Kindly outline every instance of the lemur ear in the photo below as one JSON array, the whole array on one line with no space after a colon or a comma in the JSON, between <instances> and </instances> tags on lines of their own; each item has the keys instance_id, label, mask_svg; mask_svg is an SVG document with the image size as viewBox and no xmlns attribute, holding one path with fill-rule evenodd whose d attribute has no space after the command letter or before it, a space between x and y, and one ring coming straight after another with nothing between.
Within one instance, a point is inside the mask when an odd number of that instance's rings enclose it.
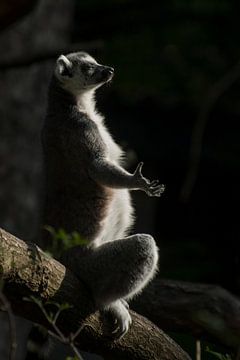
<instances>
[{"instance_id":1,"label":"lemur ear","mask_svg":"<svg viewBox=\"0 0 240 360\"><path fill-rule=\"evenodd\" d=\"M62 55L57 59L56 67L56 71L57 75L61 76L62 77L72 77L73 75L73 68L72 64L68 59L66 56Z\"/></svg>"}]
</instances>

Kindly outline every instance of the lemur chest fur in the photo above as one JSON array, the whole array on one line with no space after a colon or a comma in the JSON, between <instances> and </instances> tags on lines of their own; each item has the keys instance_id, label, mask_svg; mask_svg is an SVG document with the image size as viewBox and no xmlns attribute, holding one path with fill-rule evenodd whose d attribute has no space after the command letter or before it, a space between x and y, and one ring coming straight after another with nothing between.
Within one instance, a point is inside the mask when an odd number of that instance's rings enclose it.
<instances>
[{"instance_id":1,"label":"lemur chest fur","mask_svg":"<svg viewBox=\"0 0 240 360\"><path fill-rule=\"evenodd\" d=\"M105 242L109 242L118 239L122 238L127 235L127 232L133 222L133 208L131 204L131 200L129 192L127 189L111 189L111 197L107 207L106 215L102 221L102 229L99 235L95 241L95 247ZM112 137L110 133L103 122L103 118L98 114L92 114L91 118L97 125L99 133L106 147L106 155L108 159L117 164L121 164L122 158L124 154L122 150L115 142Z\"/></svg>"},{"instance_id":2,"label":"lemur chest fur","mask_svg":"<svg viewBox=\"0 0 240 360\"><path fill-rule=\"evenodd\" d=\"M118 164L120 164L123 156L124 155L122 150L113 139L109 131L106 126L105 126L103 117L99 114L94 111L89 111L89 114L88 114L92 121L97 125L99 133L106 147L106 154L108 158Z\"/></svg>"}]
</instances>

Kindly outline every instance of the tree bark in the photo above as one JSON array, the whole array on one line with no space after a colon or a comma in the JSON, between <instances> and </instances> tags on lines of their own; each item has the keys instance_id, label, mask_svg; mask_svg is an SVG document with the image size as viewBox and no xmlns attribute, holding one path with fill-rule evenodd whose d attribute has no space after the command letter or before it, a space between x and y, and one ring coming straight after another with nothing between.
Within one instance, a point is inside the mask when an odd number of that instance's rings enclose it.
<instances>
[{"instance_id":1,"label":"tree bark","mask_svg":"<svg viewBox=\"0 0 240 360\"><path fill-rule=\"evenodd\" d=\"M144 315L165 330L190 333L198 338L202 338L234 348L240 347L240 300L221 287L215 285L197 284L168 280L155 279L145 290L142 295L131 303L131 308ZM79 323L94 311L94 305L90 303L88 292L76 279L64 266L52 259L46 258L45 254L33 244L22 242L3 231L0 239L2 248L7 247L7 256L0 255L0 265L2 269L3 276L6 280L6 290L14 308L15 312L32 320L30 309L32 309L33 304L26 303L16 298L16 294L36 294L45 299L52 299L57 302L71 302L74 287L74 303ZM76 325L76 312L63 321L65 327L65 321L69 322L69 328ZM46 320L42 318L42 313L35 313L34 321L43 323L47 326ZM89 326L100 326L95 317L90 317ZM26 271L26 263L28 268L28 277L23 281L20 273ZM89 327L87 338L90 334L91 330ZM16 262L17 268L12 267ZM28 253L22 250L27 248ZM27 279L31 280L28 285ZM20 276L20 286L18 278Z\"/></svg>"},{"instance_id":2,"label":"tree bark","mask_svg":"<svg viewBox=\"0 0 240 360\"><path fill-rule=\"evenodd\" d=\"M50 300L60 304L65 303L72 305L70 309L63 311L58 322L58 326L66 335L75 332L80 325L85 325L77 338L76 343L81 349L103 355L105 359L146 360L189 360L190 358L180 347L161 330L148 320L131 311L133 323L129 331L121 340L111 341L102 335L102 325L93 303L85 286L67 269L60 263L47 255L33 243L21 241L4 230L0 230L0 265L1 277L4 281L4 291L11 303L14 313L39 324L44 325L47 329L53 330L41 311L35 304L23 299L32 295L40 298L45 302Z\"/></svg>"},{"instance_id":3,"label":"tree bark","mask_svg":"<svg viewBox=\"0 0 240 360\"><path fill-rule=\"evenodd\" d=\"M199 339L202 338L237 349L240 345L240 300L221 287L214 285L198 284L168 280L163 280L155 279L148 287L139 298L137 298L130 304L132 308L152 320L163 329L168 330L188 333L195 336Z\"/></svg>"}]
</instances>

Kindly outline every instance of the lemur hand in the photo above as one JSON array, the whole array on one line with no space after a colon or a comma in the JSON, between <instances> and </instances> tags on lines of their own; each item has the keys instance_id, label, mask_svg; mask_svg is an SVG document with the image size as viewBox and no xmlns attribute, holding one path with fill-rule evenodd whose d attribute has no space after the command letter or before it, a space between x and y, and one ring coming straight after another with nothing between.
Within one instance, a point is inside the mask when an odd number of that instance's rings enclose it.
<instances>
[{"instance_id":1,"label":"lemur hand","mask_svg":"<svg viewBox=\"0 0 240 360\"><path fill-rule=\"evenodd\" d=\"M155 196L160 197L162 193L163 193L165 189L165 185L161 184L160 185L158 180L155 180L151 181L142 176L142 172L143 162L140 162L137 167L133 175L134 181L136 184L137 188L138 188L146 192L148 196Z\"/></svg>"}]
</instances>

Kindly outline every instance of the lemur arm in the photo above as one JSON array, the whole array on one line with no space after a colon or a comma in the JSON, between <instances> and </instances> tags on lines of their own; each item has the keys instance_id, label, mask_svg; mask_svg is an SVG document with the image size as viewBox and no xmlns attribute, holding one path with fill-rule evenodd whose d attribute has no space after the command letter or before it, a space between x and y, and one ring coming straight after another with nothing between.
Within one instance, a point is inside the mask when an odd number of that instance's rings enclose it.
<instances>
[{"instance_id":1,"label":"lemur arm","mask_svg":"<svg viewBox=\"0 0 240 360\"><path fill-rule=\"evenodd\" d=\"M142 170L143 162L139 163L134 173L131 174L119 166L110 161L105 158L100 157L92 161L89 170L89 174L91 178L102 185L113 188L124 188L132 190L141 190L146 192L150 196L160 196L164 190L164 185L159 185L157 180L150 181L143 177L141 170Z\"/></svg>"}]
</instances>

